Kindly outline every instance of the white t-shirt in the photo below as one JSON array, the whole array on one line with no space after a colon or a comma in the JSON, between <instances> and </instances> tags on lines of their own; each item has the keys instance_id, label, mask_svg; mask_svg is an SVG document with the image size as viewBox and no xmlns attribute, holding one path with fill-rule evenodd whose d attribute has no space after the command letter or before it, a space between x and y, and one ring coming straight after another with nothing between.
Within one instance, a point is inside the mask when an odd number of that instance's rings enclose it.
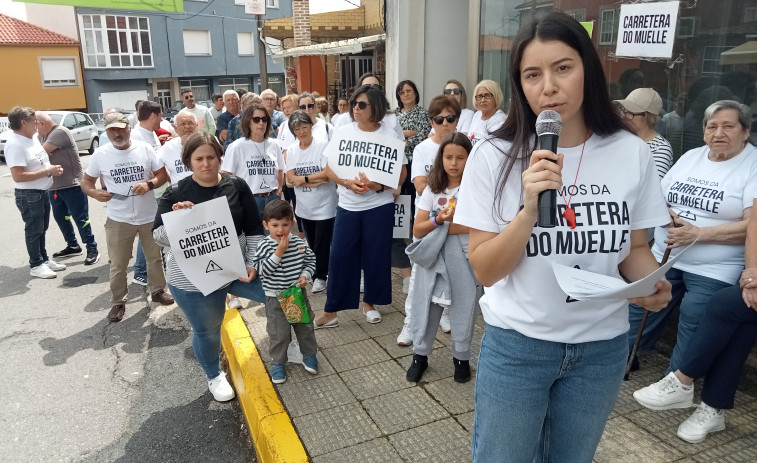
<instances>
[{"instance_id":1,"label":"white t-shirt","mask_svg":"<svg viewBox=\"0 0 757 463\"><path fill-rule=\"evenodd\" d=\"M451 189L447 188L442 192L437 194L433 193L429 187L425 188L422 195L416 202L416 208L429 212L429 219L433 219L439 211L449 206L451 202L457 201L460 186ZM466 258L468 254L469 234L458 234Z\"/></svg>"},{"instance_id":2,"label":"white t-shirt","mask_svg":"<svg viewBox=\"0 0 757 463\"><path fill-rule=\"evenodd\" d=\"M510 274L486 289L480 303L486 323L505 329L513 329L526 336L551 342L578 343L611 339L626 333L629 329L627 300L573 301L559 287L553 273L552 262L620 278L618 266L630 253L630 232L667 223L669 218L648 145L641 139L624 130L610 136L593 135L587 140L577 184L573 187L583 145L558 150L565 155L562 175L566 199L573 193L571 204L576 214L577 227L573 231L561 216L555 228L542 228L535 226L521 260ZM517 159L501 195L496 195L501 165L510 147L510 142L489 138L481 141L474 147L466 164L454 218L454 222L476 229L496 233L501 232L517 214L522 203L521 164ZM565 204L558 193L558 216L565 210Z\"/></svg>"},{"instance_id":3,"label":"white t-shirt","mask_svg":"<svg viewBox=\"0 0 757 463\"><path fill-rule=\"evenodd\" d=\"M158 137L154 131L147 130L140 125L136 125L131 131L130 140L138 140L146 143L151 146L156 153L161 147L161 145Z\"/></svg>"},{"instance_id":4,"label":"white t-shirt","mask_svg":"<svg viewBox=\"0 0 757 463\"><path fill-rule=\"evenodd\" d=\"M382 122L391 128L395 132L395 136L404 141L404 134L395 113L391 112L386 114L382 120ZM334 128L338 128L355 122L353 120L350 116L349 112L343 114L339 119L335 124L332 117L332 123L334 124Z\"/></svg>"},{"instance_id":5,"label":"white t-shirt","mask_svg":"<svg viewBox=\"0 0 757 463\"><path fill-rule=\"evenodd\" d=\"M349 117L349 112L344 112L346 113L335 113L331 118L331 124L336 128L347 123L351 122L350 115ZM342 120L345 119L343 123L339 121L341 121Z\"/></svg>"},{"instance_id":6,"label":"white t-shirt","mask_svg":"<svg viewBox=\"0 0 757 463\"><path fill-rule=\"evenodd\" d=\"M312 135L315 140L319 140L330 141L333 136L334 128L332 124L326 122L322 119L318 118L316 122L312 127Z\"/></svg>"},{"instance_id":7,"label":"white t-shirt","mask_svg":"<svg viewBox=\"0 0 757 463\"><path fill-rule=\"evenodd\" d=\"M708 227L736 222L743 219L744 209L751 207L757 192L757 150L752 144L748 144L740 154L726 161L715 162L708 159L709 147L705 146L688 151L673 166L661 181L663 192L671 209L681 218L698 227ZM733 284L737 281L744 266L744 244L696 243L673 265L677 269ZM653 252L659 261L663 257L668 228L656 227L655 232L655 242ZM674 248L671 253L672 258L683 248Z\"/></svg>"},{"instance_id":8,"label":"white t-shirt","mask_svg":"<svg viewBox=\"0 0 757 463\"><path fill-rule=\"evenodd\" d=\"M275 140L267 138L262 142L256 142L246 138L240 138L232 143L227 149L221 165L221 170L245 179L254 194L272 192L279 188L278 179L279 170L284 170L285 165L281 148Z\"/></svg>"},{"instance_id":9,"label":"white t-shirt","mask_svg":"<svg viewBox=\"0 0 757 463\"><path fill-rule=\"evenodd\" d=\"M475 112L467 108L463 108L457 125L456 132L469 133L469 128L472 121Z\"/></svg>"},{"instance_id":10,"label":"white t-shirt","mask_svg":"<svg viewBox=\"0 0 757 463\"><path fill-rule=\"evenodd\" d=\"M291 144L297 141L296 137L292 133L289 128L288 119L279 126L279 132L277 136L277 140L282 150L287 150Z\"/></svg>"},{"instance_id":11,"label":"white t-shirt","mask_svg":"<svg viewBox=\"0 0 757 463\"><path fill-rule=\"evenodd\" d=\"M10 134L4 149L7 167L24 167L24 172L35 172L40 170L44 170L50 166L49 156L40 143L36 136L31 138L20 135L14 132ZM34 180L23 182L12 181L15 189L28 189L47 190L52 187L53 183L52 177L45 176Z\"/></svg>"},{"instance_id":12,"label":"white t-shirt","mask_svg":"<svg viewBox=\"0 0 757 463\"><path fill-rule=\"evenodd\" d=\"M392 190L388 188L383 191L368 191L361 195L353 192L342 185L338 185L338 206L349 211L363 211L394 202ZM389 137L397 137L396 131L382 121L378 130L373 132L364 132L359 129L355 121L338 129L360 131L364 133L381 135ZM403 149L402 156L402 164L406 166L407 162ZM404 140L404 137L400 139Z\"/></svg>"},{"instance_id":13,"label":"white t-shirt","mask_svg":"<svg viewBox=\"0 0 757 463\"><path fill-rule=\"evenodd\" d=\"M476 111L473 115L470 122L467 133L471 141L474 145L483 138L502 126L506 118L506 114L499 108L488 120L482 120L482 111Z\"/></svg>"},{"instance_id":14,"label":"white t-shirt","mask_svg":"<svg viewBox=\"0 0 757 463\"><path fill-rule=\"evenodd\" d=\"M411 175L411 181L414 181L417 176L427 177L434 162L440 146L440 144L435 143L432 138L428 138L416 146L413 152L413 159Z\"/></svg>"},{"instance_id":15,"label":"white t-shirt","mask_svg":"<svg viewBox=\"0 0 757 463\"><path fill-rule=\"evenodd\" d=\"M156 154L148 144L132 138L130 147L125 150L120 150L109 144L99 147L91 157L89 164L86 169L86 174L96 178L102 175L108 192L127 197L119 199L115 197L106 202L107 216L113 220L134 225L142 225L154 221L157 210L157 205L154 190L141 195L136 195L131 191L136 184L148 181L153 177L153 173L163 167L158 162Z\"/></svg>"},{"instance_id":16,"label":"white t-shirt","mask_svg":"<svg viewBox=\"0 0 757 463\"><path fill-rule=\"evenodd\" d=\"M323 220L332 218L336 216L337 198L336 184L332 181L314 187L295 187L296 193L296 214L300 217L310 220ZM298 176L311 175L321 172L327 164L327 157L322 154L329 142L314 139L310 146L303 151L297 142L293 144L287 149L286 171L294 170L294 174Z\"/></svg>"},{"instance_id":17,"label":"white t-shirt","mask_svg":"<svg viewBox=\"0 0 757 463\"><path fill-rule=\"evenodd\" d=\"M170 178L170 184L175 185L182 179L188 176L192 175L192 171L184 165L181 158L182 152L181 138L174 138L165 143L158 152L158 161L161 166L165 166Z\"/></svg>"}]
</instances>

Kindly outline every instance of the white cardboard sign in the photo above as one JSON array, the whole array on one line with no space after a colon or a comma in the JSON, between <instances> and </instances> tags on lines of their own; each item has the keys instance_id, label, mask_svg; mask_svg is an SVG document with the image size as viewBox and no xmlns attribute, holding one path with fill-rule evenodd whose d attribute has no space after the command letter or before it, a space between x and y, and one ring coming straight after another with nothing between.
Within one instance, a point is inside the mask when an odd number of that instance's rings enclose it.
<instances>
[{"instance_id":1,"label":"white cardboard sign","mask_svg":"<svg viewBox=\"0 0 757 463\"><path fill-rule=\"evenodd\" d=\"M395 202L394 224L393 231L393 238L406 239L410 237L411 227L411 195L400 195Z\"/></svg>"},{"instance_id":2,"label":"white cardboard sign","mask_svg":"<svg viewBox=\"0 0 757 463\"><path fill-rule=\"evenodd\" d=\"M190 282L205 295L207 295L234 280L247 276L245 264L232 217L226 197L221 197L195 205L190 209L182 209L162 214L162 218L171 247L172 253L179 267Z\"/></svg>"},{"instance_id":3,"label":"white cardboard sign","mask_svg":"<svg viewBox=\"0 0 757 463\"><path fill-rule=\"evenodd\" d=\"M666 2L627 4L621 5L617 41L616 56L633 57L645 57L672 58L679 4L678 0Z\"/></svg>"},{"instance_id":4,"label":"white cardboard sign","mask_svg":"<svg viewBox=\"0 0 757 463\"><path fill-rule=\"evenodd\" d=\"M348 130L338 130L325 150L324 155L328 156L328 166L339 178L348 179L353 179L364 173L368 179L394 189L398 186L400 173L404 156L404 143L396 138L381 135Z\"/></svg>"},{"instance_id":5,"label":"white cardboard sign","mask_svg":"<svg viewBox=\"0 0 757 463\"><path fill-rule=\"evenodd\" d=\"M245 0L244 5L245 3L245 13L253 15L266 15L266 4L265 0Z\"/></svg>"}]
</instances>

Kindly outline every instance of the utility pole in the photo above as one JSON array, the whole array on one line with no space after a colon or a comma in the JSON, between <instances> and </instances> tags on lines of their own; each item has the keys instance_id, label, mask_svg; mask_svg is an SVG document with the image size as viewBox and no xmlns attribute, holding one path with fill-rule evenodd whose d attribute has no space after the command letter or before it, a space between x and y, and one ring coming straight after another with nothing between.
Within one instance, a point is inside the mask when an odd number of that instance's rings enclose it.
<instances>
[{"instance_id":1,"label":"utility pole","mask_svg":"<svg viewBox=\"0 0 757 463\"><path fill-rule=\"evenodd\" d=\"M265 38L263 33L264 27L264 15L257 15L257 22L259 46L259 51L258 55L259 59L259 65L260 85L259 92L261 92L269 86L268 81L266 47Z\"/></svg>"}]
</instances>

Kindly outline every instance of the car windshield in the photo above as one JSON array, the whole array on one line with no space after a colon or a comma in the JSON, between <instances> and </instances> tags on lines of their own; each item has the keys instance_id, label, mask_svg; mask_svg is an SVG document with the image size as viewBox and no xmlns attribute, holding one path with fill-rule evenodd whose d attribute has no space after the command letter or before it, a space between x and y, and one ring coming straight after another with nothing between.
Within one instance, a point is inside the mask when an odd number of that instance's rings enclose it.
<instances>
[{"instance_id":1,"label":"car windshield","mask_svg":"<svg viewBox=\"0 0 757 463\"><path fill-rule=\"evenodd\" d=\"M49 114L49 116L53 121L55 124L59 124L63 116L58 114Z\"/></svg>"}]
</instances>

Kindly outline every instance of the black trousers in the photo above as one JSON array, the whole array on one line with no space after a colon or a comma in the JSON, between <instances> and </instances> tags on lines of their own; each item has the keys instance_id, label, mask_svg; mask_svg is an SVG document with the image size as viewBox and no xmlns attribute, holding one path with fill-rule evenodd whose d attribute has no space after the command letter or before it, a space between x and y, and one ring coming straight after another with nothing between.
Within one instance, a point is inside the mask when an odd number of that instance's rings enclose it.
<instances>
[{"instance_id":1,"label":"black trousers","mask_svg":"<svg viewBox=\"0 0 757 463\"><path fill-rule=\"evenodd\" d=\"M313 251L316 257L316 269L313 277L318 279L327 280L328 272L330 251L333 234L335 218L320 220L312 220L301 218L303 228L308 244Z\"/></svg>"}]
</instances>

